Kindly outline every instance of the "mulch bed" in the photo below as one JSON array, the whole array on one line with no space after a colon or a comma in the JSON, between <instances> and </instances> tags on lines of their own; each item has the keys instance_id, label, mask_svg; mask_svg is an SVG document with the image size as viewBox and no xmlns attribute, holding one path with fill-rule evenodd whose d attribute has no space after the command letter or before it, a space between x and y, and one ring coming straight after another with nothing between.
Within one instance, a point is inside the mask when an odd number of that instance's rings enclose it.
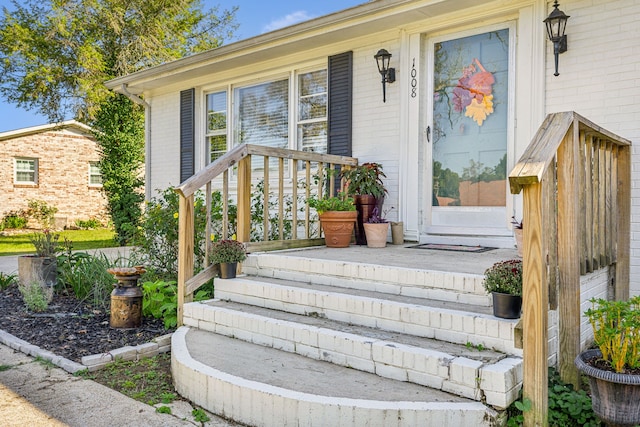
<instances>
[{"instance_id":1,"label":"mulch bed","mask_svg":"<svg viewBox=\"0 0 640 427\"><path fill-rule=\"evenodd\" d=\"M25 306L18 288L14 285L0 292L0 329L28 342L68 359L79 362L83 356L105 353L127 345L133 346L146 343L173 330L165 330L162 319L144 318L140 328L128 330L110 328L109 323L109 313L96 310L73 297L62 295L55 295L47 311L40 313L29 312Z\"/></svg>"}]
</instances>

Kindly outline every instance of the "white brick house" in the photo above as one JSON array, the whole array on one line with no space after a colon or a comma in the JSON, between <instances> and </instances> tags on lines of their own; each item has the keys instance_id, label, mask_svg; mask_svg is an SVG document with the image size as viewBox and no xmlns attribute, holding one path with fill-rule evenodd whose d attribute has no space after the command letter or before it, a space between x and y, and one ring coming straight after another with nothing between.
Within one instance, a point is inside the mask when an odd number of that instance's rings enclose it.
<instances>
[{"instance_id":1,"label":"white brick house","mask_svg":"<svg viewBox=\"0 0 640 427\"><path fill-rule=\"evenodd\" d=\"M98 219L103 222L106 218L106 198L102 190L102 182L98 162L100 158L97 144L89 127L76 121L67 121L62 123L37 126L0 133L0 219L9 212L27 208L29 200L41 200L58 209L56 225L61 226L74 224L76 220Z\"/></svg>"},{"instance_id":2,"label":"white brick house","mask_svg":"<svg viewBox=\"0 0 640 427\"><path fill-rule=\"evenodd\" d=\"M152 190L178 184L186 177L204 167L216 155L241 142L264 143L287 148L322 150L383 163L389 195L385 202L404 223L407 240L513 247L511 216L521 217L522 197L509 194L507 182L499 183L515 164L547 113L572 110L636 144L640 139L640 86L637 74L640 69L640 2L633 0L565 0L559 6L570 18L567 25L568 51L559 57L559 76L554 76L553 46L547 39L544 21L553 6L546 0L477 1L473 0L376 0L336 13L215 49L107 82L107 87L134 97L143 95L147 110L146 185L148 198ZM637 176L640 154L633 148L634 185L632 191L631 294L640 294L640 189ZM373 56L382 48L392 54L391 65L396 71L396 82L386 84L386 102L382 101L381 78ZM502 199L489 202L478 187L481 181L497 182ZM474 199L470 203L461 195L463 187L472 189Z\"/></svg>"}]
</instances>

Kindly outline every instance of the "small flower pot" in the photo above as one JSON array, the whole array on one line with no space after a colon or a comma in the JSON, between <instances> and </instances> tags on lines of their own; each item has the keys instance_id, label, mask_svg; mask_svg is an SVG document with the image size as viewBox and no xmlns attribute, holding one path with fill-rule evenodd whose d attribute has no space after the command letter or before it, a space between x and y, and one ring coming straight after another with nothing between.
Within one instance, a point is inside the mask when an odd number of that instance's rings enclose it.
<instances>
[{"instance_id":1,"label":"small flower pot","mask_svg":"<svg viewBox=\"0 0 640 427\"><path fill-rule=\"evenodd\" d=\"M493 302L493 312L496 317L508 319L515 319L520 317L522 304L522 297L498 292L492 292Z\"/></svg>"},{"instance_id":2,"label":"small flower pot","mask_svg":"<svg viewBox=\"0 0 640 427\"><path fill-rule=\"evenodd\" d=\"M231 279L236 277L237 269L237 263L220 263L219 267L219 275L221 279Z\"/></svg>"},{"instance_id":3,"label":"small flower pot","mask_svg":"<svg viewBox=\"0 0 640 427\"><path fill-rule=\"evenodd\" d=\"M384 248L386 245L389 226L389 223L364 223L364 229L366 236L366 242L368 247L373 248Z\"/></svg>"}]
</instances>

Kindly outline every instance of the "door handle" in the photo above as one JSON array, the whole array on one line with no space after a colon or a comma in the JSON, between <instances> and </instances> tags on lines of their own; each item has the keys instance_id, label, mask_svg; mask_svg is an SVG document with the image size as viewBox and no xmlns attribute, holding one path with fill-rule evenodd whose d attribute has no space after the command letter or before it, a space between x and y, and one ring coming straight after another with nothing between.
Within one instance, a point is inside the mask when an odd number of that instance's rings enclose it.
<instances>
[{"instance_id":1,"label":"door handle","mask_svg":"<svg viewBox=\"0 0 640 427\"><path fill-rule=\"evenodd\" d=\"M430 142L431 136L431 130L430 126L427 126L426 130L426 134L427 142L430 143L431 141Z\"/></svg>"}]
</instances>

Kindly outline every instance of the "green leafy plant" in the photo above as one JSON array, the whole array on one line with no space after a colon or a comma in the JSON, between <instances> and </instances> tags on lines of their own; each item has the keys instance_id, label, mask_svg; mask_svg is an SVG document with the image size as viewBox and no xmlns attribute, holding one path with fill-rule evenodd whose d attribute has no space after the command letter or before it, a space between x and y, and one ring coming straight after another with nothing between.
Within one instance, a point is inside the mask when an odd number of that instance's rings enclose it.
<instances>
[{"instance_id":1,"label":"green leafy plant","mask_svg":"<svg viewBox=\"0 0 640 427\"><path fill-rule=\"evenodd\" d=\"M0 272L0 290L4 290L17 283L17 276L13 274L7 274L3 272Z\"/></svg>"},{"instance_id":2,"label":"green leafy plant","mask_svg":"<svg viewBox=\"0 0 640 427\"><path fill-rule=\"evenodd\" d=\"M359 195L371 195L377 198L383 197L387 191L381 178L387 178L380 163L366 163L350 168L343 168L340 173L341 178L346 179L346 191L348 196Z\"/></svg>"},{"instance_id":3,"label":"green leafy plant","mask_svg":"<svg viewBox=\"0 0 640 427\"><path fill-rule=\"evenodd\" d=\"M315 209L320 215L325 212L330 211L355 211L356 209L353 199L354 198L348 197L343 193L341 193L337 196L327 197L323 198L309 197L308 202L309 206Z\"/></svg>"},{"instance_id":4,"label":"green leafy plant","mask_svg":"<svg viewBox=\"0 0 640 427\"><path fill-rule=\"evenodd\" d=\"M594 427L601 426L601 423L595 415L593 411L590 397L584 390L575 390L571 384L564 383L555 369L549 367L548 406L548 426L576 427ZM531 409L531 402L527 399L519 398L508 408L507 413L508 417L507 424L508 427L518 427L522 425L524 421L523 413Z\"/></svg>"},{"instance_id":5,"label":"green leafy plant","mask_svg":"<svg viewBox=\"0 0 640 427\"><path fill-rule=\"evenodd\" d=\"M60 246L58 242L60 235L57 233L53 233L48 229L46 229L42 232L35 233L29 236L30 241L35 246L36 255L40 257L55 257L57 253L61 250Z\"/></svg>"},{"instance_id":6,"label":"green leafy plant","mask_svg":"<svg viewBox=\"0 0 640 427\"><path fill-rule=\"evenodd\" d=\"M231 239L225 239L213 243L210 257L210 261L212 264L227 263L235 263L244 261L247 256L245 247L242 243Z\"/></svg>"},{"instance_id":7,"label":"green leafy plant","mask_svg":"<svg viewBox=\"0 0 640 427\"><path fill-rule=\"evenodd\" d=\"M156 408L156 412L161 413L167 414L171 414L172 412L170 407L166 406L161 406Z\"/></svg>"},{"instance_id":8,"label":"green leafy plant","mask_svg":"<svg viewBox=\"0 0 640 427\"><path fill-rule=\"evenodd\" d=\"M584 312L593 329L595 343L599 348L602 354L602 358L607 361L616 372L622 372L627 368L635 369L640 368L640 295L625 301L610 301L603 299L591 299L592 307Z\"/></svg>"},{"instance_id":9,"label":"green leafy plant","mask_svg":"<svg viewBox=\"0 0 640 427\"><path fill-rule=\"evenodd\" d=\"M65 252L57 257L58 288L62 291L70 290L78 300L90 302L93 307L106 311L110 305L110 296L115 280L113 276L106 271L124 260L120 259L111 260L103 254L91 255L85 252L72 252L72 247L69 241L65 241Z\"/></svg>"},{"instance_id":10,"label":"green leafy plant","mask_svg":"<svg viewBox=\"0 0 640 427\"><path fill-rule=\"evenodd\" d=\"M102 226L101 222L97 219L93 218L86 220L77 219L75 222L76 226L81 229L94 229L102 227Z\"/></svg>"},{"instance_id":11,"label":"green leafy plant","mask_svg":"<svg viewBox=\"0 0 640 427\"><path fill-rule=\"evenodd\" d=\"M490 293L493 292L504 293L517 296L522 296L522 261L518 259L497 262L491 267L484 272L484 286L486 291Z\"/></svg>"},{"instance_id":12,"label":"green leafy plant","mask_svg":"<svg viewBox=\"0 0 640 427\"><path fill-rule=\"evenodd\" d=\"M32 282L19 285L19 290L23 298L24 303L29 310L36 313L46 311L53 295L53 288L45 286L40 283L37 280Z\"/></svg>"},{"instance_id":13,"label":"green leafy plant","mask_svg":"<svg viewBox=\"0 0 640 427\"><path fill-rule=\"evenodd\" d=\"M197 422L204 423L210 421L210 417L208 417L206 413L201 409L193 409L192 412L192 417L193 415L195 421Z\"/></svg>"},{"instance_id":14,"label":"green leafy plant","mask_svg":"<svg viewBox=\"0 0 640 427\"><path fill-rule=\"evenodd\" d=\"M169 329L177 325L177 287L175 281L167 281L158 280L154 281L147 281L142 284L143 300L143 316L163 319L165 328ZM194 300L199 301L211 298L212 294L211 290L205 285L195 293Z\"/></svg>"},{"instance_id":15,"label":"green leafy plant","mask_svg":"<svg viewBox=\"0 0 640 427\"><path fill-rule=\"evenodd\" d=\"M18 210L14 211L9 211L0 222L0 230L9 229L22 229L27 227L28 221L28 214L23 210Z\"/></svg>"}]
</instances>

